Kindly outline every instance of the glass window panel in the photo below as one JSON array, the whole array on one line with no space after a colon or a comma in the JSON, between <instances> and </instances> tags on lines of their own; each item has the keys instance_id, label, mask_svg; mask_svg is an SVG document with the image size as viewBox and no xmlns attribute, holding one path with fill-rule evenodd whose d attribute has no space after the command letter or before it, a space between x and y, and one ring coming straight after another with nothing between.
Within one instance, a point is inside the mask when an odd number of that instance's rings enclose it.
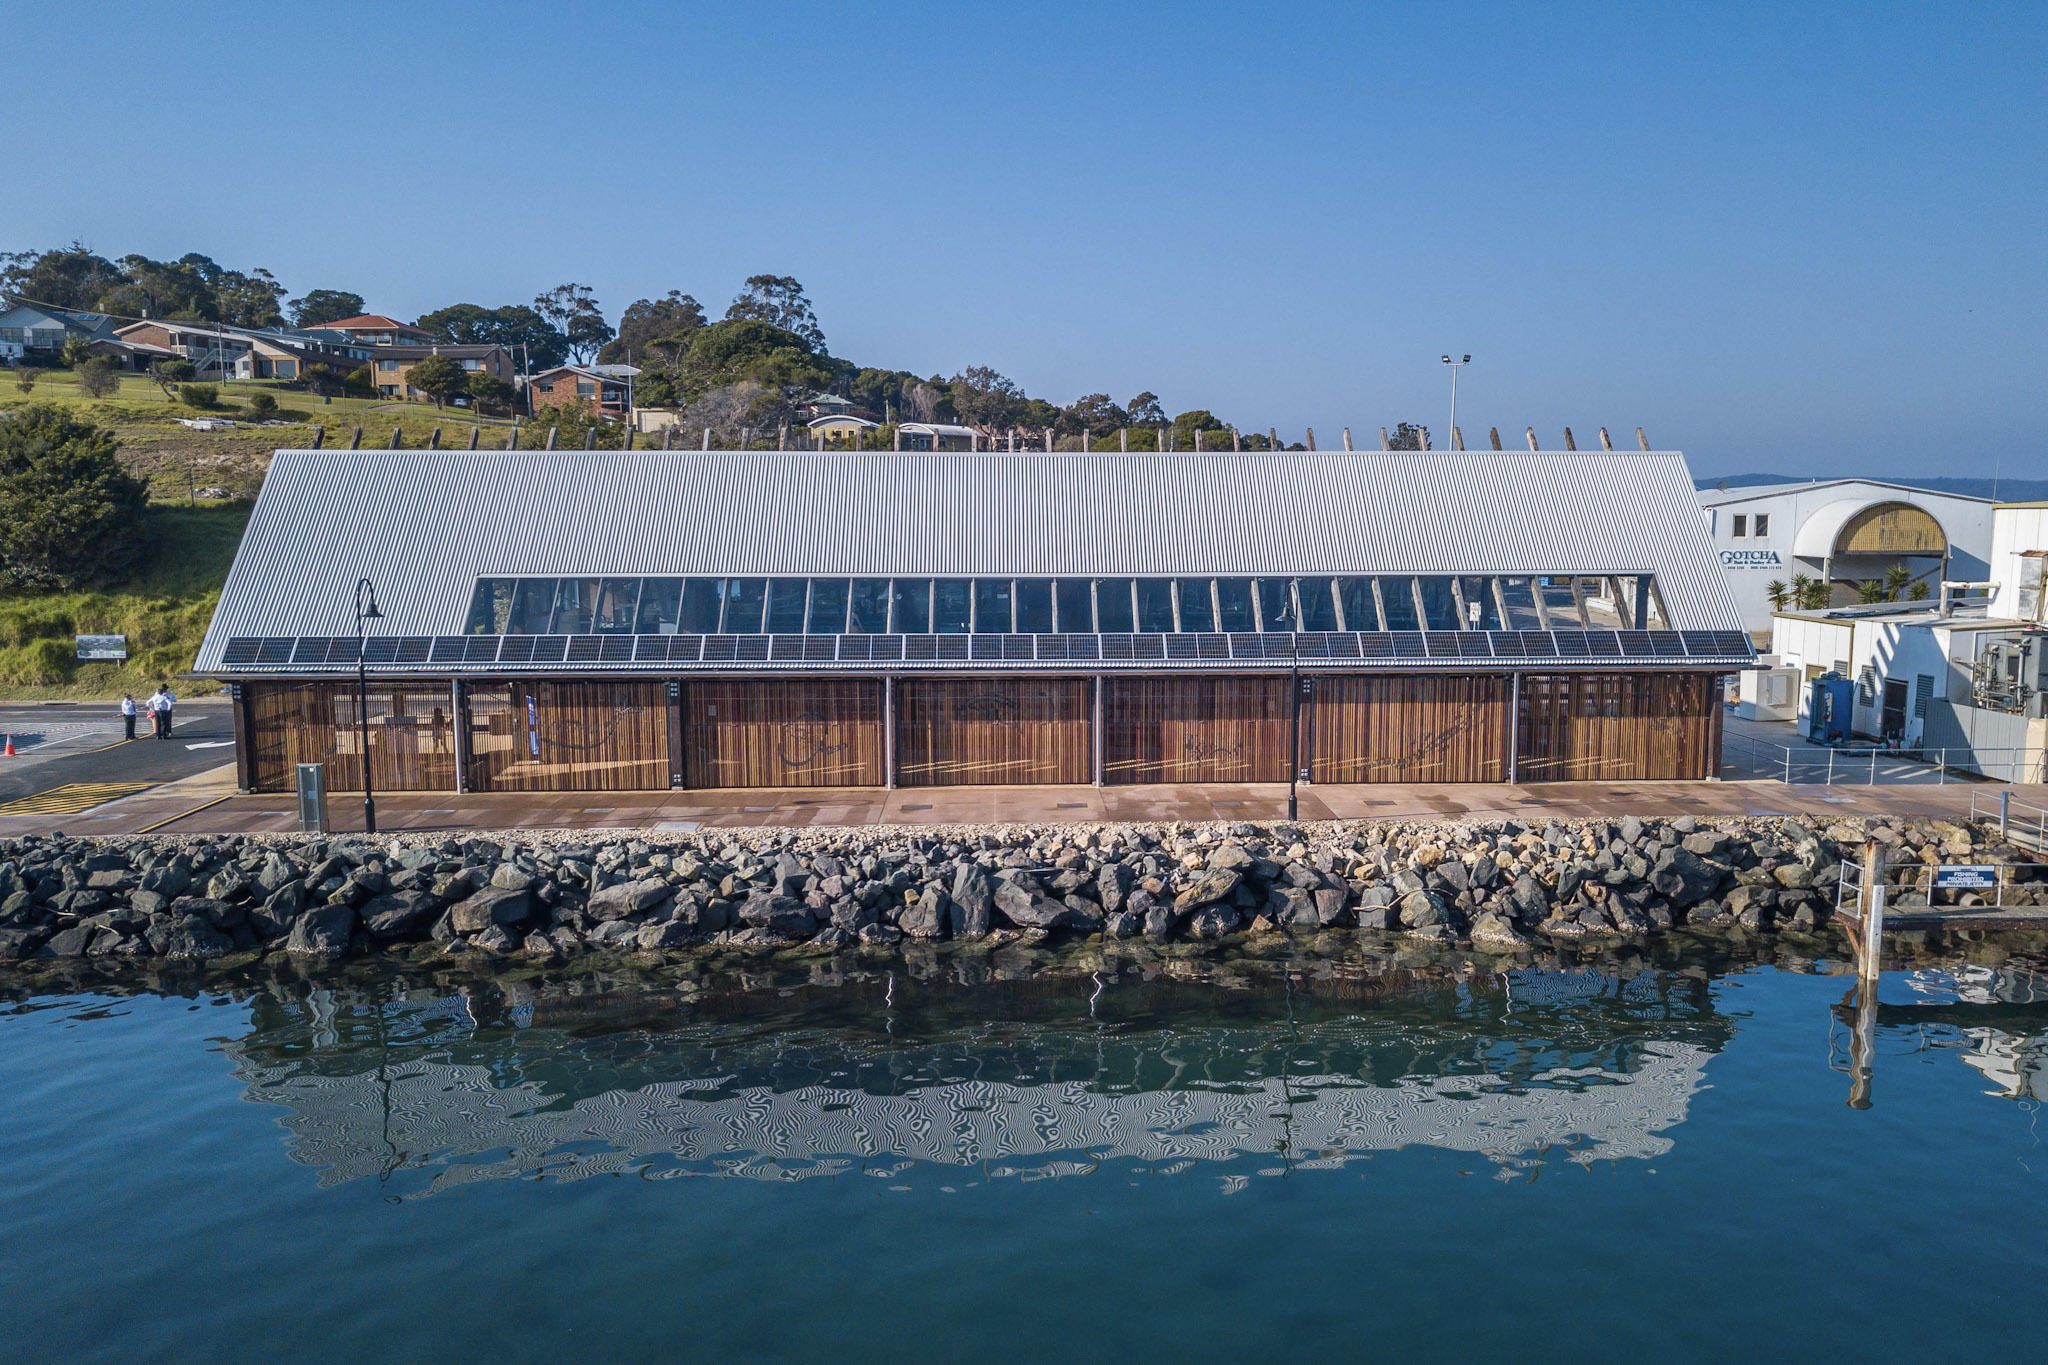
<instances>
[{"instance_id":1,"label":"glass window panel","mask_svg":"<svg viewBox=\"0 0 2048 1365\"><path fill-rule=\"evenodd\" d=\"M767 580L759 578L724 579L725 601L721 627L724 634L748 634L761 633L763 608L766 596Z\"/></svg>"},{"instance_id":2,"label":"glass window panel","mask_svg":"<svg viewBox=\"0 0 2048 1365\"><path fill-rule=\"evenodd\" d=\"M553 579L520 579L518 583L510 619L505 632L509 634L545 634L552 614L557 581Z\"/></svg>"},{"instance_id":3,"label":"glass window panel","mask_svg":"<svg viewBox=\"0 0 2048 1365\"><path fill-rule=\"evenodd\" d=\"M1247 578L1220 578L1215 582L1218 605L1218 629L1228 632L1248 632L1256 630L1256 618L1253 606L1253 581Z\"/></svg>"},{"instance_id":4,"label":"glass window panel","mask_svg":"<svg viewBox=\"0 0 2048 1365\"><path fill-rule=\"evenodd\" d=\"M1584 629L1585 625L1571 578L1565 577L1542 577L1537 581L1537 593L1546 618L1545 629Z\"/></svg>"},{"instance_id":5,"label":"glass window panel","mask_svg":"<svg viewBox=\"0 0 2048 1365\"><path fill-rule=\"evenodd\" d=\"M1614 579L1605 577L1579 577L1576 582L1588 629L1602 630L1625 629L1627 624L1623 614L1624 608Z\"/></svg>"},{"instance_id":6,"label":"glass window panel","mask_svg":"<svg viewBox=\"0 0 2048 1365\"><path fill-rule=\"evenodd\" d=\"M850 594L850 617L849 632L863 634L879 634L888 632L889 580L881 578L861 578L852 580Z\"/></svg>"},{"instance_id":7,"label":"glass window panel","mask_svg":"<svg viewBox=\"0 0 2048 1365\"><path fill-rule=\"evenodd\" d=\"M1536 600L1534 580L1526 576L1509 576L1498 579L1499 592L1506 608L1506 629L1529 630L1542 629L1542 617Z\"/></svg>"},{"instance_id":8,"label":"glass window panel","mask_svg":"<svg viewBox=\"0 0 2048 1365\"><path fill-rule=\"evenodd\" d=\"M1408 576L1381 576L1378 580L1380 603L1387 630L1409 631L1421 629L1421 621L1415 602L1413 577Z\"/></svg>"},{"instance_id":9,"label":"glass window panel","mask_svg":"<svg viewBox=\"0 0 2048 1365\"><path fill-rule=\"evenodd\" d=\"M683 588L683 580L675 578L650 578L642 581L640 597L634 628L636 634L667 634L676 632L679 604Z\"/></svg>"},{"instance_id":10,"label":"glass window panel","mask_svg":"<svg viewBox=\"0 0 2048 1365\"><path fill-rule=\"evenodd\" d=\"M1300 630L1318 632L1340 630L1335 604L1333 579L1326 577L1307 577L1298 580L1301 621Z\"/></svg>"},{"instance_id":11,"label":"glass window panel","mask_svg":"<svg viewBox=\"0 0 2048 1365\"><path fill-rule=\"evenodd\" d=\"M1380 630L1379 612L1373 588L1373 581L1370 577L1347 576L1336 580L1344 630L1373 632Z\"/></svg>"},{"instance_id":12,"label":"glass window panel","mask_svg":"<svg viewBox=\"0 0 2048 1365\"><path fill-rule=\"evenodd\" d=\"M1638 629L1669 630L1671 626L1653 576L1638 576L1640 610L1638 617Z\"/></svg>"},{"instance_id":13,"label":"glass window panel","mask_svg":"<svg viewBox=\"0 0 2048 1365\"><path fill-rule=\"evenodd\" d=\"M657 621L651 632L643 625L643 633L679 633L702 634L717 633L719 626L719 609L723 594L723 580L707 578L693 578L683 581L680 603L671 626L664 627ZM643 594L642 621L648 621L647 593L653 592L655 583L663 580L652 580Z\"/></svg>"},{"instance_id":14,"label":"glass window panel","mask_svg":"<svg viewBox=\"0 0 2048 1365\"><path fill-rule=\"evenodd\" d=\"M893 583L892 614L892 632L900 634L921 634L930 632L932 584L930 579L894 579Z\"/></svg>"},{"instance_id":15,"label":"glass window panel","mask_svg":"<svg viewBox=\"0 0 2048 1365\"><path fill-rule=\"evenodd\" d=\"M1183 578L1176 581L1180 612L1180 629L1184 632L1210 632L1214 630L1214 614L1209 580L1205 578Z\"/></svg>"},{"instance_id":16,"label":"glass window panel","mask_svg":"<svg viewBox=\"0 0 2048 1365\"><path fill-rule=\"evenodd\" d=\"M1135 581L1137 602L1136 621L1138 631L1150 633L1169 633L1174 631L1174 619L1170 579L1139 579Z\"/></svg>"},{"instance_id":17,"label":"glass window panel","mask_svg":"<svg viewBox=\"0 0 2048 1365\"><path fill-rule=\"evenodd\" d=\"M1282 578L1262 578L1257 581L1261 629L1267 631L1284 631L1293 629L1293 620L1288 608L1290 580Z\"/></svg>"},{"instance_id":18,"label":"glass window panel","mask_svg":"<svg viewBox=\"0 0 2048 1365\"><path fill-rule=\"evenodd\" d=\"M1009 633L1012 628L1011 595L1011 580L1005 579L978 579L974 581L975 595L974 630L978 633Z\"/></svg>"},{"instance_id":19,"label":"glass window panel","mask_svg":"<svg viewBox=\"0 0 2048 1365\"><path fill-rule=\"evenodd\" d=\"M1056 582L1055 595L1058 612L1056 630L1067 633L1092 633L1094 628L1091 585L1087 579L1061 579Z\"/></svg>"},{"instance_id":20,"label":"glass window panel","mask_svg":"<svg viewBox=\"0 0 2048 1365\"><path fill-rule=\"evenodd\" d=\"M1053 629L1053 585L1050 579L1018 579L1015 586L1015 630L1021 633L1051 633Z\"/></svg>"},{"instance_id":21,"label":"glass window panel","mask_svg":"<svg viewBox=\"0 0 2048 1365\"><path fill-rule=\"evenodd\" d=\"M1097 616L1097 629L1103 633L1130 633L1136 629L1133 611L1133 579L1124 578L1095 580L1095 605Z\"/></svg>"},{"instance_id":22,"label":"glass window panel","mask_svg":"<svg viewBox=\"0 0 2048 1365\"><path fill-rule=\"evenodd\" d=\"M939 579L933 581L933 633L967 633L970 627L972 600L972 581L964 579Z\"/></svg>"},{"instance_id":23,"label":"glass window panel","mask_svg":"<svg viewBox=\"0 0 2048 1365\"><path fill-rule=\"evenodd\" d=\"M848 579L820 578L811 580L810 601L807 623L807 634L839 634L845 631L848 595Z\"/></svg>"},{"instance_id":24,"label":"glass window panel","mask_svg":"<svg viewBox=\"0 0 2048 1365\"><path fill-rule=\"evenodd\" d=\"M602 580L596 579L561 579L559 583L553 616L548 633L555 634L573 634L590 632Z\"/></svg>"},{"instance_id":25,"label":"glass window panel","mask_svg":"<svg viewBox=\"0 0 2048 1365\"><path fill-rule=\"evenodd\" d=\"M1490 631L1502 629L1499 610L1489 577L1466 576L1459 579L1459 586L1464 604L1464 624L1464 628Z\"/></svg>"},{"instance_id":26,"label":"glass window panel","mask_svg":"<svg viewBox=\"0 0 2048 1365\"><path fill-rule=\"evenodd\" d=\"M766 634L800 634L804 628L808 580L801 578L778 578L770 581Z\"/></svg>"},{"instance_id":27,"label":"glass window panel","mask_svg":"<svg viewBox=\"0 0 2048 1365\"><path fill-rule=\"evenodd\" d=\"M485 635L504 634L512 613L512 606L517 580L501 578L488 578L478 580L465 630L469 634Z\"/></svg>"},{"instance_id":28,"label":"glass window panel","mask_svg":"<svg viewBox=\"0 0 2048 1365\"><path fill-rule=\"evenodd\" d=\"M1431 576L1418 577L1423 617L1426 628L1433 630L1455 630L1459 628L1458 609L1452 589L1452 581L1448 576Z\"/></svg>"},{"instance_id":29,"label":"glass window panel","mask_svg":"<svg viewBox=\"0 0 2048 1365\"><path fill-rule=\"evenodd\" d=\"M597 602L592 629L598 633L630 633L634 631L641 582L638 578L610 578L604 580Z\"/></svg>"}]
</instances>

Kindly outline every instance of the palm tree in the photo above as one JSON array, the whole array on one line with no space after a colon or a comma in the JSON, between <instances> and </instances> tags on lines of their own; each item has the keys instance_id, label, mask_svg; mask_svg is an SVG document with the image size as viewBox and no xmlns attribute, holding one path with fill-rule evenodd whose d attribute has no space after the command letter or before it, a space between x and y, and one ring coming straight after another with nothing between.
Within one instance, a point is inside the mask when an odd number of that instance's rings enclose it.
<instances>
[{"instance_id":1,"label":"palm tree","mask_svg":"<svg viewBox=\"0 0 2048 1365\"><path fill-rule=\"evenodd\" d=\"M1808 579L1800 593L1800 607L1805 610L1824 610L1831 604L1833 593L1833 584L1823 580Z\"/></svg>"},{"instance_id":2,"label":"palm tree","mask_svg":"<svg viewBox=\"0 0 2048 1365\"><path fill-rule=\"evenodd\" d=\"M1887 569L1884 579L1884 600L1888 602L1896 602L1900 600L1912 576L1907 567L1901 564L1894 564Z\"/></svg>"},{"instance_id":3,"label":"palm tree","mask_svg":"<svg viewBox=\"0 0 2048 1365\"><path fill-rule=\"evenodd\" d=\"M1877 604L1886 600L1884 580L1869 578L1858 582L1857 589L1859 601L1865 604Z\"/></svg>"},{"instance_id":4,"label":"palm tree","mask_svg":"<svg viewBox=\"0 0 2048 1365\"><path fill-rule=\"evenodd\" d=\"M1783 580L1773 580L1766 585L1766 594L1775 612L1782 611L1790 597L1792 591Z\"/></svg>"}]
</instances>

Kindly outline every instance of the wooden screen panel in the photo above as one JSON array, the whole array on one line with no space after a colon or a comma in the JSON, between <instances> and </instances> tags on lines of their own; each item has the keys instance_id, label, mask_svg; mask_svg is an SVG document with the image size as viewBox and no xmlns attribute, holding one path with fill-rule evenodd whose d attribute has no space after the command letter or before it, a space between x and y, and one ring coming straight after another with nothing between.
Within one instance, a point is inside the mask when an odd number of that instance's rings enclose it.
<instances>
[{"instance_id":1,"label":"wooden screen panel","mask_svg":"<svg viewBox=\"0 0 2048 1365\"><path fill-rule=\"evenodd\" d=\"M469 688L466 709L470 751L470 787L478 792L660 790L670 787L666 685L660 682L516 680L505 684L480 684Z\"/></svg>"},{"instance_id":2,"label":"wooden screen panel","mask_svg":"<svg viewBox=\"0 0 2048 1365\"><path fill-rule=\"evenodd\" d=\"M741 681L693 681L683 684L684 781L694 788L877 786L884 784L882 693L880 681L845 679L811 680L760 679Z\"/></svg>"},{"instance_id":3,"label":"wooden screen panel","mask_svg":"<svg viewBox=\"0 0 2048 1365\"><path fill-rule=\"evenodd\" d=\"M1517 770L1521 781L1702 779L1716 770L1720 735L1719 688L1713 675L1692 673L1586 674L1525 674L1521 680Z\"/></svg>"},{"instance_id":4,"label":"wooden screen panel","mask_svg":"<svg viewBox=\"0 0 2048 1365\"><path fill-rule=\"evenodd\" d=\"M1106 783L1280 782L1288 779L1290 724L1287 677L1194 677L1115 678L1106 680L1104 702L1104 779Z\"/></svg>"},{"instance_id":5,"label":"wooden screen panel","mask_svg":"<svg viewBox=\"0 0 2048 1365\"><path fill-rule=\"evenodd\" d=\"M1092 682L1087 679L992 678L988 679L904 680L896 690L898 784L935 786L1058 783L1074 784L1092 782Z\"/></svg>"},{"instance_id":6,"label":"wooden screen panel","mask_svg":"<svg viewBox=\"0 0 2048 1365\"><path fill-rule=\"evenodd\" d=\"M1325 783L1409 782L1414 783L1496 782L1505 780L1509 681L1499 676L1386 675L1340 675L1315 677L1307 744L1313 781Z\"/></svg>"},{"instance_id":7,"label":"wooden screen panel","mask_svg":"<svg viewBox=\"0 0 2048 1365\"><path fill-rule=\"evenodd\" d=\"M361 791L363 782L361 730L358 723L356 686L352 683L320 682L299 684L245 683L252 768L257 791L289 791L295 787L295 767L301 763L324 763L329 791ZM423 682L402 684L374 683L367 688L371 780L378 791L454 790L455 784L454 725L449 684Z\"/></svg>"}]
</instances>

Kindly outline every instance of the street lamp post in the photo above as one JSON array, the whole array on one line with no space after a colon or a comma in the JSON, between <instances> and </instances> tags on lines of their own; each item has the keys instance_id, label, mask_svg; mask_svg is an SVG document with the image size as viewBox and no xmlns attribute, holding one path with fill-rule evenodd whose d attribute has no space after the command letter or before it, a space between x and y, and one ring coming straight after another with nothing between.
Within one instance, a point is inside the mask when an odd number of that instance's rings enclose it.
<instances>
[{"instance_id":1,"label":"street lamp post","mask_svg":"<svg viewBox=\"0 0 2048 1365\"><path fill-rule=\"evenodd\" d=\"M1287 599L1273 625L1285 623L1289 631L1290 645L1290 738L1288 781L1287 818L1291 822L1298 818L1300 682L1298 646L1299 630L1298 607L1298 579L1290 579Z\"/></svg>"},{"instance_id":2,"label":"street lamp post","mask_svg":"<svg viewBox=\"0 0 2048 1365\"><path fill-rule=\"evenodd\" d=\"M1470 354L1464 354L1461 359L1455 360L1447 354L1442 356L1442 363L1450 368L1452 376L1450 420L1450 430L1445 434L1446 449L1451 449L1458 438L1456 420L1458 370L1473 359Z\"/></svg>"},{"instance_id":3,"label":"street lamp post","mask_svg":"<svg viewBox=\"0 0 2048 1365\"><path fill-rule=\"evenodd\" d=\"M377 833L371 771L370 738L367 714L367 698L365 656L365 622L383 618L376 604L373 583L365 576L356 585L356 623L358 635L358 713L364 798L364 824L366 833Z\"/></svg>"}]
</instances>

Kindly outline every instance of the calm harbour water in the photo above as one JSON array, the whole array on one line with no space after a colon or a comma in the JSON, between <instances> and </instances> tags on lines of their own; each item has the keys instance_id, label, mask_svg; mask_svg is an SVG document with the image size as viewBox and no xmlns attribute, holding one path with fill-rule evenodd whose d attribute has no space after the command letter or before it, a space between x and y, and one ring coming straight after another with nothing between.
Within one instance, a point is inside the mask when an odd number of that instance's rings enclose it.
<instances>
[{"instance_id":1,"label":"calm harbour water","mask_svg":"<svg viewBox=\"0 0 2048 1365\"><path fill-rule=\"evenodd\" d=\"M279 977L181 994L31 996L0 1000L0 1359L874 1359L1386 1358L1461 1360L1992 1358L2032 1350L2048 1262L2047 978L2016 966L1934 965L1882 981L1868 1108L1852 1108L1850 978L1814 970L1663 959L1659 963L1474 973L1427 968L1145 980L1138 972L968 984L873 971L815 984L695 993L572 982L465 986L360 976L342 986Z\"/></svg>"}]
</instances>

